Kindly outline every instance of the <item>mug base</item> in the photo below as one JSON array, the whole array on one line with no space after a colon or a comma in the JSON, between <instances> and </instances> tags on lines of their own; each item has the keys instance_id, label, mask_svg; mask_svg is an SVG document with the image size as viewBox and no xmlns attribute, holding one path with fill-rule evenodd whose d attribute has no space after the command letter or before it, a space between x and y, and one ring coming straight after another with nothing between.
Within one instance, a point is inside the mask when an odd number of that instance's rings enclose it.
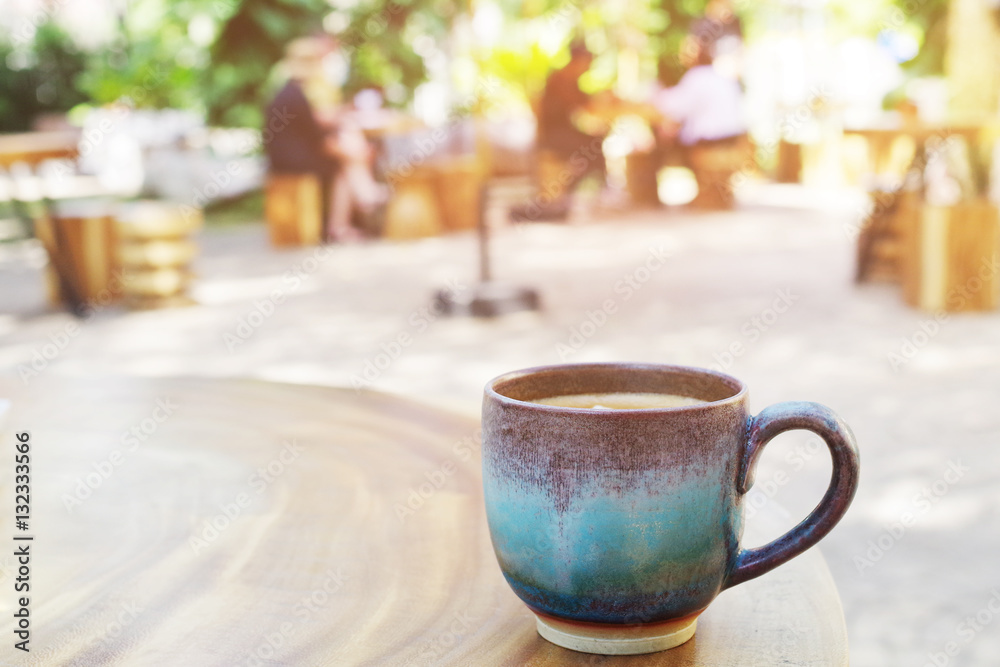
<instances>
[{"instance_id":1,"label":"mug base","mask_svg":"<svg viewBox=\"0 0 1000 667\"><path fill-rule=\"evenodd\" d=\"M694 636L697 623L697 616L646 626L619 626L573 623L536 615L538 633L546 640L561 647L580 652L603 655L636 655L662 651L679 646Z\"/></svg>"}]
</instances>

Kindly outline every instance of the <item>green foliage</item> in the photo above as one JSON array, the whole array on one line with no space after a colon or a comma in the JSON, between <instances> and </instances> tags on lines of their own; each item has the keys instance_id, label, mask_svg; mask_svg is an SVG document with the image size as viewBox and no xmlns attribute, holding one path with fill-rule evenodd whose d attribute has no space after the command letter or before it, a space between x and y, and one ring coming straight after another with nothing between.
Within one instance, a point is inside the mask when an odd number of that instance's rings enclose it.
<instances>
[{"instance_id":1,"label":"green foliage","mask_svg":"<svg viewBox=\"0 0 1000 667\"><path fill-rule=\"evenodd\" d=\"M263 120L263 108L271 91L267 83L274 65L281 59L286 44L291 40L322 28L322 16L330 7L322 0L231 0L234 10L222 27L210 51L210 65L206 73L204 91L209 124L228 126L259 127Z\"/></svg>"},{"instance_id":2,"label":"green foliage","mask_svg":"<svg viewBox=\"0 0 1000 667\"><path fill-rule=\"evenodd\" d=\"M80 79L80 87L99 105L124 100L136 107L202 109L204 105L200 93L201 74L208 62L206 49L191 38L190 27L193 21L206 19L211 27L213 18L229 0L131 0L127 6L128 11L118 16L119 27L114 43L91 55L86 71Z\"/></svg>"},{"instance_id":3,"label":"green foliage","mask_svg":"<svg viewBox=\"0 0 1000 667\"><path fill-rule=\"evenodd\" d=\"M496 45L471 44L456 51L452 25L471 5L465 0L162 0L129 0L114 43L91 55L78 50L63 31L51 23L40 28L32 45L0 44L0 130L24 130L38 112L63 111L87 100L101 105L126 98L135 106L187 108L205 112L209 124L253 127L261 124L263 107L270 95L273 71L289 41L327 26L336 28L351 65L344 92L348 95L369 86L383 89L391 104L404 105L428 75L426 56L432 51L449 52L458 92L474 91L480 76L502 81L506 87L496 105L535 99L550 71L564 62L566 43L582 36L598 56L588 86L603 87L616 79L619 50L626 45L641 56L641 78L657 75L666 85L676 82L685 71L677 55L693 21L703 14L708 0L494 0L504 16L505 29ZM946 40L947 0L829 0L824 7L828 34L844 37L861 34L874 37L882 30L903 30L921 40L921 52L905 66L915 75L941 74ZM790 10L786 0L734 1L734 6L744 15L751 40L757 25L775 27L775 18L788 19Z\"/></svg>"},{"instance_id":4,"label":"green foliage","mask_svg":"<svg viewBox=\"0 0 1000 667\"><path fill-rule=\"evenodd\" d=\"M914 76L944 75L944 58L947 45L947 28L948 0L924 0L917 2L902 0L894 0L909 23L922 38L920 51L916 57L903 66ZM916 11L907 15L904 10L912 8L916 5Z\"/></svg>"},{"instance_id":5,"label":"green foliage","mask_svg":"<svg viewBox=\"0 0 1000 667\"><path fill-rule=\"evenodd\" d=\"M34 42L27 48L17 47L8 43L0 43L0 132L26 131L30 128L32 120L41 113L66 111L87 98L77 86L76 80L85 67L86 56L78 50L63 30L51 23L44 23L37 31Z\"/></svg>"}]
</instances>

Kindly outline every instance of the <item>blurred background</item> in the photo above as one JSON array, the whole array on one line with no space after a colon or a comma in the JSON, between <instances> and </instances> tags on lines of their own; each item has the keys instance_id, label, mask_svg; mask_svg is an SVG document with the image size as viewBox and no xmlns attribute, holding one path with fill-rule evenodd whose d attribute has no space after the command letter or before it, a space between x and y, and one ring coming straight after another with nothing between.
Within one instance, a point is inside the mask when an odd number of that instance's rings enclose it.
<instances>
[{"instance_id":1,"label":"blurred background","mask_svg":"<svg viewBox=\"0 0 1000 667\"><path fill-rule=\"evenodd\" d=\"M816 400L834 408L853 426L862 449L863 484L850 514L821 546L841 592L855 665L995 665L1000 654L1000 574L995 555L1000 545L1000 342L1000 224L996 210L1000 194L1000 4L995 0L528 0L0 0L0 375L17 388L45 376L238 376L393 393L475 415L485 381L507 370L550 363L627 360L706 366L746 380L755 411L779 400ZM805 434L782 435L764 457L751 503L781 505L789 528L820 499L830 467Z\"/></svg>"}]
</instances>

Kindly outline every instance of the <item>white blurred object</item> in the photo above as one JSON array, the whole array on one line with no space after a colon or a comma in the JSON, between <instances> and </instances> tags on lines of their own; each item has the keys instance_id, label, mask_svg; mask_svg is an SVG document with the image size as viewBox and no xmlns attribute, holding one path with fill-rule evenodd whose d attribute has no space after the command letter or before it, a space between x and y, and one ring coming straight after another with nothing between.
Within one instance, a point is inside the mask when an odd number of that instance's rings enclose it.
<instances>
[{"instance_id":1,"label":"white blurred object","mask_svg":"<svg viewBox=\"0 0 1000 667\"><path fill-rule=\"evenodd\" d=\"M479 45L488 49L496 45L503 33L504 19L503 12L499 6L490 0L476 3L472 23L472 30L478 41Z\"/></svg>"},{"instance_id":2,"label":"white blurred object","mask_svg":"<svg viewBox=\"0 0 1000 667\"><path fill-rule=\"evenodd\" d=\"M350 73L350 66L348 61L344 54L339 51L334 51L329 53L322 58L321 66L324 80L336 89L340 89L347 83Z\"/></svg>"},{"instance_id":3,"label":"white blurred object","mask_svg":"<svg viewBox=\"0 0 1000 667\"><path fill-rule=\"evenodd\" d=\"M360 113L367 113L376 112L382 108L384 100L382 95L377 89L371 88L367 88L358 92L353 99L354 106Z\"/></svg>"},{"instance_id":4,"label":"white blurred object","mask_svg":"<svg viewBox=\"0 0 1000 667\"><path fill-rule=\"evenodd\" d=\"M920 120L928 124L942 124L946 123L948 116L949 93L947 81L944 77L922 77L913 80L906 85L906 95L917 107Z\"/></svg>"},{"instance_id":5,"label":"white blurred object","mask_svg":"<svg viewBox=\"0 0 1000 667\"><path fill-rule=\"evenodd\" d=\"M843 105L845 125L859 127L873 126L883 114L882 102L886 95L903 83L902 71L894 57L888 50L871 39L857 37L845 40L836 49L838 67L833 70L832 83L833 98Z\"/></svg>"},{"instance_id":6,"label":"white blurred object","mask_svg":"<svg viewBox=\"0 0 1000 667\"><path fill-rule=\"evenodd\" d=\"M433 127L441 126L448 120L450 92L447 86L441 82L435 81L428 81L418 86L414 92L413 107L414 115L427 125Z\"/></svg>"},{"instance_id":7,"label":"white blurred object","mask_svg":"<svg viewBox=\"0 0 1000 667\"><path fill-rule=\"evenodd\" d=\"M254 153L261 142L257 130L206 128L198 113L178 110L136 110L125 104L90 111L84 122L80 144L80 166L84 173L92 174L108 192L124 197L144 194L199 207L248 192L262 185L266 168L263 158Z\"/></svg>"},{"instance_id":8,"label":"white blurred object","mask_svg":"<svg viewBox=\"0 0 1000 667\"><path fill-rule=\"evenodd\" d=\"M659 200L667 205L676 206L687 204L694 200L698 193L698 184L693 174L689 169L682 167L665 167L659 171L657 180L658 184L657 191Z\"/></svg>"},{"instance_id":9,"label":"white blurred object","mask_svg":"<svg viewBox=\"0 0 1000 667\"><path fill-rule=\"evenodd\" d=\"M120 133L108 137L106 141L105 157L107 162L97 175L98 180L103 187L111 193L127 197L138 195L141 191L144 183L145 175L142 151L141 147L136 139L125 134Z\"/></svg>"}]
</instances>

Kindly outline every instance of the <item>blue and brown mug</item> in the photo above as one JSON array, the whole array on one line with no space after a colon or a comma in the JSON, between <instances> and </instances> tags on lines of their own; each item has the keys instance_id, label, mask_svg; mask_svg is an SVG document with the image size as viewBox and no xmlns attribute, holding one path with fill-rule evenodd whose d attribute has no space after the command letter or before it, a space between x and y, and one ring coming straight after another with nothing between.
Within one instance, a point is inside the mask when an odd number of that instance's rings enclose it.
<instances>
[{"instance_id":1,"label":"blue and brown mug","mask_svg":"<svg viewBox=\"0 0 1000 667\"><path fill-rule=\"evenodd\" d=\"M536 615L539 634L553 643L579 651L606 654L648 653L678 646L694 636L698 616L722 590L763 574L808 549L826 535L844 515L856 491L859 472L858 452L850 428L825 406L804 402L779 403L752 417L748 411L746 386L737 379L708 370L674 366L617 363L550 366L513 372L494 379L486 386L483 409L483 468L485 505L492 541L502 572L514 591ZM743 498L753 484L755 464L765 444L779 433L796 429L812 430L826 442L833 459L831 484L817 508L789 533L760 548L742 549ZM658 396L689 397L677 407L655 407Z\"/></svg>"}]
</instances>

